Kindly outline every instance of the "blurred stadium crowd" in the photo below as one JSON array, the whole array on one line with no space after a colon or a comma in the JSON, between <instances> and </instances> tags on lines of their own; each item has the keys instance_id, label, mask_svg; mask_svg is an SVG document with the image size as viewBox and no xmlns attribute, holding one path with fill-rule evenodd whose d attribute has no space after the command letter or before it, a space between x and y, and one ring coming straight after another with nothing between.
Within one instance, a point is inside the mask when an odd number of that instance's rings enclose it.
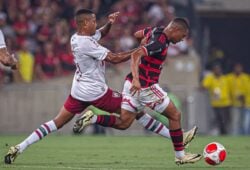
<instances>
[{"instance_id":1,"label":"blurred stadium crowd","mask_svg":"<svg viewBox=\"0 0 250 170\"><path fill-rule=\"evenodd\" d=\"M97 15L97 22L99 27L106 23L108 14L115 11L120 11L120 16L110 33L101 43L108 48L116 52L129 50L138 45L138 43L133 37L133 32L139 29L147 26L164 25L168 23L174 16L174 7L170 5L164 0L159 0L155 1L149 0L140 0L136 1L130 0L123 0L119 1L111 0L13 0L3 1L0 1L0 27L5 35L8 48L10 52L15 53L19 61L19 70L18 74L14 75L7 69L1 68L0 79L2 83L19 82L24 82L29 83L35 80L44 80L67 75L75 70L72 56L69 45L70 37L75 32L74 13L77 9L82 8L92 9ZM170 55L177 55L181 52L187 52L187 42L183 42L176 47L172 47L169 51Z\"/></svg>"}]
</instances>

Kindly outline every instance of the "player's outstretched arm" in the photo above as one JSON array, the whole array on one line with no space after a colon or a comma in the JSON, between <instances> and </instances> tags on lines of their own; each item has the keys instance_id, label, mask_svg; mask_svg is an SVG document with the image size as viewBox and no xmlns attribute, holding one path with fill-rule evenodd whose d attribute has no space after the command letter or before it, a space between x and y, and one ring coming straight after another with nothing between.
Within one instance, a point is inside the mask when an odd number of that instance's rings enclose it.
<instances>
[{"instance_id":1,"label":"player's outstretched arm","mask_svg":"<svg viewBox=\"0 0 250 170\"><path fill-rule=\"evenodd\" d=\"M143 49L141 48L140 48L136 50L132 53L131 58L131 70L133 77L132 86L130 90L131 94L134 95L135 93L140 91L141 87L139 79L139 65L141 57L143 57L145 54Z\"/></svg>"},{"instance_id":2,"label":"player's outstretched arm","mask_svg":"<svg viewBox=\"0 0 250 170\"><path fill-rule=\"evenodd\" d=\"M119 15L120 12L115 12L111 14L108 16L108 21L105 25L98 29L101 33L101 38L102 38L108 34L111 28L111 27L116 20Z\"/></svg>"},{"instance_id":3,"label":"player's outstretched arm","mask_svg":"<svg viewBox=\"0 0 250 170\"><path fill-rule=\"evenodd\" d=\"M105 59L105 61L115 64L116 64L127 61L128 60L131 58L131 54L136 50L138 49L134 49L126 52L116 53L108 52L108 54Z\"/></svg>"}]
</instances>

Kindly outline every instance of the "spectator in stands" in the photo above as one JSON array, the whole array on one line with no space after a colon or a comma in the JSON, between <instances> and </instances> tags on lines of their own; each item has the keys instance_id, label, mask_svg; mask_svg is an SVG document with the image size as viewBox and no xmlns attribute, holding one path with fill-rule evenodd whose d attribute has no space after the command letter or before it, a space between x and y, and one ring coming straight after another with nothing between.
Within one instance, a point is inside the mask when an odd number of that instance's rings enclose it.
<instances>
[{"instance_id":1,"label":"spectator in stands","mask_svg":"<svg viewBox=\"0 0 250 170\"><path fill-rule=\"evenodd\" d=\"M56 56L52 42L48 41L43 46L42 53L38 53L36 57L36 69L34 69L38 72L36 74L41 80L45 80L53 78L59 75L59 74L61 70L59 58Z\"/></svg>"},{"instance_id":2,"label":"spectator in stands","mask_svg":"<svg viewBox=\"0 0 250 170\"><path fill-rule=\"evenodd\" d=\"M234 71L226 76L228 76L229 86L230 93L232 101L231 114L231 122L232 134L235 135L240 134L242 131L242 125L243 119L242 121L243 115L243 110L245 105L247 89L248 80L248 76L247 74L243 72L243 67L241 63L235 63L233 70Z\"/></svg>"},{"instance_id":3,"label":"spectator in stands","mask_svg":"<svg viewBox=\"0 0 250 170\"><path fill-rule=\"evenodd\" d=\"M51 17L50 13L44 13L44 15L42 17L42 23L38 26L36 35L37 37L36 36L39 45L42 45L48 41L49 41L52 35L52 30L53 26L51 24Z\"/></svg>"},{"instance_id":4,"label":"spectator in stands","mask_svg":"<svg viewBox=\"0 0 250 170\"><path fill-rule=\"evenodd\" d=\"M18 49L17 55L19 63L19 70L21 81L28 83L31 83L33 79L34 65L34 57L32 53L28 50L28 47L29 45L27 40L25 40L21 43L21 47L19 51Z\"/></svg>"},{"instance_id":5,"label":"spectator in stands","mask_svg":"<svg viewBox=\"0 0 250 170\"><path fill-rule=\"evenodd\" d=\"M243 112L243 134L248 135L250 135L250 84L249 86L250 82L250 75L248 75L248 83L246 85L246 91L247 89L245 96L245 106Z\"/></svg>"},{"instance_id":6,"label":"spectator in stands","mask_svg":"<svg viewBox=\"0 0 250 170\"><path fill-rule=\"evenodd\" d=\"M12 27L11 25L7 24L6 23L7 16L6 13L2 12L0 12L0 27L2 31L5 36L5 38L9 37L13 37L15 36L15 32Z\"/></svg>"},{"instance_id":7,"label":"spectator in stands","mask_svg":"<svg viewBox=\"0 0 250 170\"><path fill-rule=\"evenodd\" d=\"M231 103L229 89L229 85L227 77L223 74L222 70L220 65L216 63L217 64L214 64L212 69L212 73L205 76L202 82L202 86L209 91L209 93L211 105L215 114L215 116L213 122L211 122L211 124L216 125L222 135L228 134L229 130L230 116L230 107Z\"/></svg>"},{"instance_id":8,"label":"spectator in stands","mask_svg":"<svg viewBox=\"0 0 250 170\"><path fill-rule=\"evenodd\" d=\"M64 75L68 75L74 71L75 71L75 67L74 60L73 56L71 52L70 46L68 43L67 45L64 51L63 51L59 54L60 64L62 70L62 74Z\"/></svg>"},{"instance_id":9,"label":"spectator in stands","mask_svg":"<svg viewBox=\"0 0 250 170\"><path fill-rule=\"evenodd\" d=\"M55 24L53 32L53 38L52 36L55 51L56 53L60 53L66 49L68 47L66 47L69 43L70 36L69 29L68 25L67 24L66 20L58 20Z\"/></svg>"},{"instance_id":10,"label":"spectator in stands","mask_svg":"<svg viewBox=\"0 0 250 170\"><path fill-rule=\"evenodd\" d=\"M131 26L126 28L125 27L123 34L120 39L119 42L119 44L121 49L118 51L127 51L133 48L134 46L135 48L136 43L132 33L132 29L131 29L132 27Z\"/></svg>"},{"instance_id":11,"label":"spectator in stands","mask_svg":"<svg viewBox=\"0 0 250 170\"><path fill-rule=\"evenodd\" d=\"M0 5L1 10L0 15L0 27L6 36L12 38L10 39L18 45L13 47L13 51L17 51L24 41L28 41L28 51L32 53L41 52L34 55L39 57L35 60L40 62L42 58L39 54L44 53L42 48L48 41L52 41L56 55L61 60L57 63L61 63L64 68L63 72L58 72L54 77L65 73L65 70L68 74L73 67L70 66L72 61L68 53L64 51L67 47L67 43L70 35L75 28L74 15L73 15L76 10L81 7L89 8L98 13L97 14L98 23L102 24L102 16L106 16L106 11L120 11L122 17L120 17L116 27L111 29L112 31L109 36L105 37L105 40L101 43L113 51L119 51L132 48L136 42L130 36L130 31L134 31L150 25L152 21L158 26L167 24L172 19L175 14L175 10L167 1L163 0L151 1L153 0L140 0L136 1L130 0L122 0L118 1L112 0L107 1L93 0L67 0L63 1L53 0L38 0L34 1L30 0L12 0L8 1L3 1ZM44 79L42 67L38 66L35 73L39 73L38 78ZM123 30L124 23L129 23L129 27L128 30ZM117 38L114 42L108 40L115 37L121 37L121 40ZM148 16L156 19L155 20L148 20ZM159 12L160 16L156 16ZM117 67L124 67L121 65ZM160 9L158 11L154 9Z\"/></svg>"},{"instance_id":12,"label":"spectator in stands","mask_svg":"<svg viewBox=\"0 0 250 170\"><path fill-rule=\"evenodd\" d=\"M19 13L17 17L17 20L14 22L13 27L17 36L17 38L16 43L20 46L21 46L26 43L23 43L23 41L26 41L28 35L29 27L28 22L25 15L23 13Z\"/></svg>"}]
</instances>

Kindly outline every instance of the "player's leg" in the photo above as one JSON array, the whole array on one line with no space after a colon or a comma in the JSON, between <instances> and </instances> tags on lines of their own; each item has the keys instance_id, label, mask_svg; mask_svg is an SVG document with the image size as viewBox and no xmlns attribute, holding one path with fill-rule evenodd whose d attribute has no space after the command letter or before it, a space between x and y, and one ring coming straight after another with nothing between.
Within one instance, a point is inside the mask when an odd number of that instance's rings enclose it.
<instances>
[{"instance_id":1,"label":"player's leg","mask_svg":"<svg viewBox=\"0 0 250 170\"><path fill-rule=\"evenodd\" d=\"M108 112L108 115L97 115L91 110L88 111L79 118L76 121L74 125L73 130L75 133L79 133L87 126L91 124L97 124L106 127L110 127L121 130L125 130L126 129L131 125L135 118L136 114L132 114L128 112L123 111L123 113L121 113L121 104L122 98L120 94L109 89L105 95L99 99L95 101L91 102L91 104L95 107L104 111ZM114 113L119 113L117 114L112 114Z\"/></svg>"},{"instance_id":2,"label":"player's leg","mask_svg":"<svg viewBox=\"0 0 250 170\"><path fill-rule=\"evenodd\" d=\"M176 152L176 156L179 157L185 156L184 155L184 149L183 138L183 134L180 121L181 119L181 115L179 111L175 108L174 104L170 101L166 108L162 113L162 115L166 116L169 120L169 129L171 138L173 142L174 148Z\"/></svg>"},{"instance_id":3,"label":"player's leg","mask_svg":"<svg viewBox=\"0 0 250 170\"><path fill-rule=\"evenodd\" d=\"M18 154L22 153L27 147L41 140L50 133L56 131L69 121L74 117L74 114L73 114L69 112L63 107L57 116L54 120L51 120L41 125L35 130L23 141L17 145L13 147L11 147L9 151L6 155L5 158L5 162L6 164L10 164L14 161Z\"/></svg>"},{"instance_id":4,"label":"player's leg","mask_svg":"<svg viewBox=\"0 0 250 170\"><path fill-rule=\"evenodd\" d=\"M27 147L39 141L49 134L61 128L74 117L75 114L81 112L88 106L83 103L74 99L70 96L69 96L64 105L61 109L57 116L54 119L47 122L43 124L38 128L31 133L27 138L17 145L10 148L8 152L5 156L5 160L4 160L6 164L11 164L19 154L23 152Z\"/></svg>"},{"instance_id":5,"label":"player's leg","mask_svg":"<svg viewBox=\"0 0 250 170\"><path fill-rule=\"evenodd\" d=\"M171 138L170 137L169 129L162 123L154 118L149 114L145 112L141 112L137 114L136 119L138 122L140 124L146 129L150 131L160 135L167 138Z\"/></svg>"},{"instance_id":6,"label":"player's leg","mask_svg":"<svg viewBox=\"0 0 250 170\"><path fill-rule=\"evenodd\" d=\"M73 127L73 131L76 133L81 133L86 126L93 124L101 124L96 122L98 121L96 120L105 120L107 116L110 120L110 113L104 111L94 107L91 107L93 108L89 110L82 115L82 116L77 119ZM169 128L159 121L155 119L149 114L145 112L140 112L140 113L136 115L136 119L140 125L141 125L146 129L150 131L160 135L167 138L170 138ZM117 117L115 120L116 124L112 123L108 124L111 125L108 127L113 127L117 129L124 129L128 128L131 124L135 118L129 119L129 114L125 115L124 113L121 119L120 116L120 112L118 116L118 114L111 113L112 117L116 116ZM198 128L195 125L193 128L186 132L184 132L183 137L184 146L187 147L187 146L193 139L196 134ZM99 121L97 122L101 122L103 121Z\"/></svg>"},{"instance_id":7,"label":"player's leg","mask_svg":"<svg viewBox=\"0 0 250 170\"><path fill-rule=\"evenodd\" d=\"M92 110L88 111L78 118L75 123L72 130L76 133L80 133L87 126L91 124L97 124L106 127L112 127L118 129L123 130L129 127L132 123L134 119L134 114L124 112L122 116L108 115L97 115L96 116L97 112L103 112L95 108L95 115ZM120 114L120 112L122 97L120 93L113 91L110 88L104 96L97 100L92 102L93 105L98 108L111 113L116 113ZM140 124L148 130L168 138L170 138L170 136L168 128L160 122L156 120L151 116L146 113L142 112L137 115L137 120L139 124ZM123 105L124 109L133 112L137 112L136 106L137 107L141 106L135 98L134 100L129 91L131 84L129 81L125 81L123 93L124 95ZM197 131L197 127L195 127L189 131L185 133L185 144L188 144L193 138ZM131 115L131 118L128 116Z\"/></svg>"},{"instance_id":8,"label":"player's leg","mask_svg":"<svg viewBox=\"0 0 250 170\"><path fill-rule=\"evenodd\" d=\"M140 124L146 129L150 131L160 135L167 138L171 138L170 135L170 133L168 127L159 121L154 118L149 114L145 112L139 112L141 113L137 114L136 118L139 124ZM188 144L193 140L197 132L198 128L199 127L194 126L193 128L183 133L183 139L184 147L187 148Z\"/></svg>"},{"instance_id":9,"label":"player's leg","mask_svg":"<svg viewBox=\"0 0 250 170\"><path fill-rule=\"evenodd\" d=\"M201 155L199 154L189 154L185 153L184 148L183 136L183 132L181 126L181 114L169 98L166 92L162 90L162 88L157 84L150 86L150 90L146 89L144 95L141 91L142 96L141 97L142 102L146 105L150 106L152 109L166 117L169 121L169 130L172 141L174 147L176 160L175 160L177 164L189 163L193 163L201 159Z\"/></svg>"},{"instance_id":10,"label":"player's leg","mask_svg":"<svg viewBox=\"0 0 250 170\"><path fill-rule=\"evenodd\" d=\"M118 121L119 123L119 118L117 118L117 116L113 114L107 114L97 115L91 110L89 110L77 119L73 127L73 131L76 133L80 133L85 127L92 124L96 124L100 125L104 127L113 127L113 125ZM112 89L107 89L109 90L100 98L90 103L91 105L97 108L99 108L95 110L102 112L101 110L102 110L109 113L120 113L120 107L122 98L120 93L110 90Z\"/></svg>"},{"instance_id":11,"label":"player's leg","mask_svg":"<svg viewBox=\"0 0 250 170\"><path fill-rule=\"evenodd\" d=\"M170 101L166 108L162 113L165 116L169 119L169 128L170 134L174 148L175 152L175 160L176 164L194 163L200 160L203 157L199 154L197 154L185 153L184 148L183 136L183 132L181 126L181 114L176 108L174 104Z\"/></svg>"}]
</instances>

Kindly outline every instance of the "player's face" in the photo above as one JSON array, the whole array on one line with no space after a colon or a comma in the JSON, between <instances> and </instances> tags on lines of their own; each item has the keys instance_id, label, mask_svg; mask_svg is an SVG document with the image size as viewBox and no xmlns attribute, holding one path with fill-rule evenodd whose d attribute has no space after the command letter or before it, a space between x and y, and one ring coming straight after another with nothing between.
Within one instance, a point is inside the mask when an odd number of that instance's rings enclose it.
<instances>
[{"instance_id":1,"label":"player's face","mask_svg":"<svg viewBox=\"0 0 250 170\"><path fill-rule=\"evenodd\" d=\"M94 35L96 31L96 25L97 27L96 18L95 14L92 14L89 19L88 22L88 28L90 32L91 35Z\"/></svg>"},{"instance_id":2,"label":"player's face","mask_svg":"<svg viewBox=\"0 0 250 170\"><path fill-rule=\"evenodd\" d=\"M173 32L172 39L171 38L172 41L171 42L175 44L181 41L188 35L188 31L181 29L177 29L177 30Z\"/></svg>"}]
</instances>

